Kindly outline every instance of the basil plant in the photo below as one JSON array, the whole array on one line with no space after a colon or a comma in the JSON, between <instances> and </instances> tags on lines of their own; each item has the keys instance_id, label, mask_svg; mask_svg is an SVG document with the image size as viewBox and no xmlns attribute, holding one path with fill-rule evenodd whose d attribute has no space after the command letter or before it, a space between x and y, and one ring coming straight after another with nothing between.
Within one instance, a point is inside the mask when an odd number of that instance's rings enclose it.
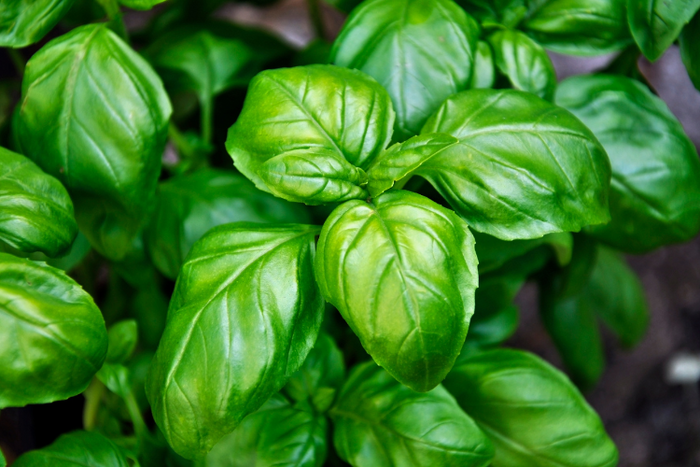
<instances>
[{"instance_id":1,"label":"basil plant","mask_svg":"<svg viewBox=\"0 0 700 467\"><path fill-rule=\"evenodd\" d=\"M15 68L0 92L0 410L81 397L83 426L18 457L13 466L298 466L611 467L618 464L618 450L582 393L594 387L606 368L601 322L629 349L642 341L650 318L643 287L623 257L690 240L700 232L700 158L678 121L635 66L641 54L654 61L677 40L690 78L700 90L700 1L658 2L627 0L332 0L331 6L350 15L332 44L317 0L308 3L318 39L299 51L266 32L221 21L219 0L171 0L150 11L160 0L4 0L0 6L0 45ZM520 321L514 298L528 280L539 287L541 319L561 355L566 374L529 352L507 347ZM558 81L547 51L576 55L618 54L606 71ZM144 20L138 31L123 16Z\"/></svg>"}]
</instances>

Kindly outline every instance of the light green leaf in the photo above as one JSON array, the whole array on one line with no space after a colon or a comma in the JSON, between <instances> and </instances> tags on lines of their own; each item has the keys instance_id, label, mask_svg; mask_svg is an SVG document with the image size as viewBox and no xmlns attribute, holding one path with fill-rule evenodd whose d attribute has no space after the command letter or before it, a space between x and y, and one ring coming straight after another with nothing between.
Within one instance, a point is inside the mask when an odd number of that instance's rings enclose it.
<instances>
[{"instance_id":1,"label":"light green leaf","mask_svg":"<svg viewBox=\"0 0 700 467\"><path fill-rule=\"evenodd\" d=\"M97 432L74 431L60 437L52 444L44 448L26 453L19 458L12 466L17 467L79 467L83 466L116 467L127 467L131 465L124 451L112 441Z\"/></svg>"},{"instance_id":2,"label":"light green leaf","mask_svg":"<svg viewBox=\"0 0 700 467\"><path fill-rule=\"evenodd\" d=\"M128 319L119 322L110 327L108 331L108 348L106 361L110 363L125 363L134 351L136 347L138 339L138 329L137 322L132 319Z\"/></svg>"},{"instance_id":3,"label":"light green leaf","mask_svg":"<svg viewBox=\"0 0 700 467\"><path fill-rule=\"evenodd\" d=\"M67 192L58 180L46 174L30 160L18 154L0 147L0 240L25 253L39 251L50 256L57 256L68 249L77 235L77 227L73 213L73 205Z\"/></svg>"},{"instance_id":4,"label":"light green leaf","mask_svg":"<svg viewBox=\"0 0 700 467\"><path fill-rule=\"evenodd\" d=\"M246 417L236 430L222 439L212 450L206 458L206 467L292 466L297 467L321 467L326 459L328 428L326 418L292 405L281 395L273 395L258 411Z\"/></svg>"},{"instance_id":5,"label":"light green leaf","mask_svg":"<svg viewBox=\"0 0 700 467\"><path fill-rule=\"evenodd\" d=\"M559 53L584 56L601 55L623 49L633 41L627 26L625 0L530 0L530 9L523 24L524 29L539 43L548 49Z\"/></svg>"},{"instance_id":6,"label":"light green leaf","mask_svg":"<svg viewBox=\"0 0 700 467\"><path fill-rule=\"evenodd\" d=\"M397 113L394 140L402 141L417 134L426 120L449 95L467 89L471 81L479 31L479 25L451 0L367 0L354 10L336 40L331 55L331 61L338 65L363 71L376 79L389 93Z\"/></svg>"},{"instance_id":7,"label":"light green leaf","mask_svg":"<svg viewBox=\"0 0 700 467\"><path fill-rule=\"evenodd\" d=\"M402 383L418 391L428 391L440 383L452 366L464 342L474 306L474 292L478 283L477 260L474 251L474 240L465 222L452 212L419 195L404 191L390 191L368 202L358 200L346 202L335 210L325 222L318 244L318 254L315 264L315 274L324 297L337 308L374 360Z\"/></svg>"},{"instance_id":8,"label":"light green leaf","mask_svg":"<svg viewBox=\"0 0 700 467\"><path fill-rule=\"evenodd\" d=\"M265 223L307 223L311 220L304 206L293 205L256 189L254 185L242 176L233 172L214 169L202 169L192 174L174 177L159 185L156 207L150 222L145 232L145 238L149 254L158 270L166 276L172 279L176 278L184 259L194 243L213 227L227 223L243 221Z\"/></svg>"},{"instance_id":9,"label":"light green leaf","mask_svg":"<svg viewBox=\"0 0 700 467\"><path fill-rule=\"evenodd\" d=\"M88 294L62 271L40 263L0 253L0 360L6 363L0 366L0 407L18 407L66 399L83 391L104 361L107 350L107 334L101 313Z\"/></svg>"},{"instance_id":10,"label":"light green leaf","mask_svg":"<svg viewBox=\"0 0 700 467\"><path fill-rule=\"evenodd\" d=\"M681 125L662 100L655 96L641 83L621 76L594 75L569 78L560 84L556 94L556 102L571 111L590 128L605 148L612 164L612 178L610 192L610 211L612 219L609 224L592 227L589 232L600 240L622 251L640 253L668 244L686 241L694 237L700 229L700 161L694 145L686 135Z\"/></svg>"},{"instance_id":11,"label":"light green leaf","mask_svg":"<svg viewBox=\"0 0 700 467\"><path fill-rule=\"evenodd\" d=\"M697 45L700 44L700 13L696 13L694 17L684 28L679 38L681 56L690 77L696 89L700 90L700 47Z\"/></svg>"},{"instance_id":12,"label":"light green leaf","mask_svg":"<svg viewBox=\"0 0 700 467\"><path fill-rule=\"evenodd\" d=\"M213 228L194 245L180 272L170 305L165 331L151 366L146 389L155 420L172 448L185 458L202 458L220 438L234 430L245 416L255 411L273 394L281 389L290 377L301 366L317 337L325 306L313 277L314 237L319 234L316 226L285 224L272 226L249 223L232 223Z\"/></svg>"},{"instance_id":13,"label":"light green leaf","mask_svg":"<svg viewBox=\"0 0 700 467\"><path fill-rule=\"evenodd\" d=\"M554 67L545 50L537 43L521 32L512 30L499 30L489 36L488 40L493 48L495 63L498 68L509 80L513 88L532 93L546 100L552 101L556 84L556 75Z\"/></svg>"},{"instance_id":14,"label":"light green leaf","mask_svg":"<svg viewBox=\"0 0 700 467\"><path fill-rule=\"evenodd\" d=\"M17 48L26 46L39 41L51 30L73 5L73 0L3 0L0 10L0 47L10 47Z\"/></svg>"},{"instance_id":15,"label":"light green leaf","mask_svg":"<svg viewBox=\"0 0 700 467\"><path fill-rule=\"evenodd\" d=\"M497 349L472 355L461 365L453 370L445 381L445 386L454 396L459 404L479 425L493 442L495 448L494 467L613 467L617 465L618 456L617 449L606 433L601 420L565 375L537 357L525 352L506 349Z\"/></svg>"},{"instance_id":16,"label":"light green leaf","mask_svg":"<svg viewBox=\"0 0 700 467\"><path fill-rule=\"evenodd\" d=\"M301 190L312 195L310 203L328 202L337 196L336 202L347 198L349 192L364 198L362 190L351 186L361 179L361 173L329 158L331 153L357 167L364 168L386 147L391 137L394 115L390 99L385 90L371 78L358 71L327 65L311 65L303 67L271 70L260 73L251 83L241 114L229 131L226 146L237 168L262 190L270 192L275 189L289 199L293 183L300 183ZM297 181L295 171L281 178L280 167L286 164L281 160L265 165L271 159L282 156L299 161L305 150L310 154L304 158L303 169L312 171L305 177L321 182L319 193L314 188L314 180ZM324 162L320 167L314 167L310 159L322 154ZM282 183L271 188L266 182ZM263 172L275 170L264 179Z\"/></svg>"},{"instance_id":17,"label":"light green leaf","mask_svg":"<svg viewBox=\"0 0 700 467\"><path fill-rule=\"evenodd\" d=\"M652 62L658 59L673 42L677 39L683 28L693 17L700 7L700 0L675 0L671 1L659 0L627 0L627 16L631 33L643 54Z\"/></svg>"},{"instance_id":18,"label":"light green leaf","mask_svg":"<svg viewBox=\"0 0 700 467\"><path fill-rule=\"evenodd\" d=\"M338 402L331 412L334 424L334 444L340 457L355 467L400 466L480 467L489 465L493 452L492 444L470 417L466 415L443 387L439 386L427 393L418 393L398 383L386 372L370 361L354 368L340 393Z\"/></svg>"},{"instance_id":19,"label":"light green leaf","mask_svg":"<svg viewBox=\"0 0 700 467\"><path fill-rule=\"evenodd\" d=\"M83 26L48 43L29 60L23 82L18 134L24 153L48 173L56 177L65 185L72 197L79 227L99 253L113 260L120 260L126 253L152 207L164 147L171 107L159 78L142 58L102 23Z\"/></svg>"},{"instance_id":20,"label":"light green leaf","mask_svg":"<svg viewBox=\"0 0 700 467\"><path fill-rule=\"evenodd\" d=\"M483 40L478 42L474 62L474 71L472 77L470 88L476 89L483 88L492 88L495 82L495 70L493 52L489 44Z\"/></svg>"}]
</instances>

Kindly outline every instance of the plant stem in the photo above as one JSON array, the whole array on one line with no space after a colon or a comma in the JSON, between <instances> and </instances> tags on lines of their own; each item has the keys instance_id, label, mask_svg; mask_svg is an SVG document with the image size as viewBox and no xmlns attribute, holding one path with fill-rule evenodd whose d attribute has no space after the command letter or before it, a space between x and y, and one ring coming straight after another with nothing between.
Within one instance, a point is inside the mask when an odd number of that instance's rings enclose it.
<instances>
[{"instance_id":1,"label":"plant stem","mask_svg":"<svg viewBox=\"0 0 700 467\"><path fill-rule=\"evenodd\" d=\"M100 381L95 378L83 394L86 400L83 413L83 424L85 430L90 431L94 429L96 425L98 412L101 402L101 400L106 388Z\"/></svg>"},{"instance_id":2,"label":"plant stem","mask_svg":"<svg viewBox=\"0 0 700 467\"><path fill-rule=\"evenodd\" d=\"M200 99L201 105L201 132L202 140L207 144L212 144L213 128L213 100L210 95L208 97Z\"/></svg>"},{"instance_id":3,"label":"plant stem","mask_svg":"<svg viewBox=\"0 0 700 467\"><path fill-rule=\"evenodd\" d=\"M321 13L320 4L319 0L307 0L308 9L310 18L315 34L318 39L325 40L325 30Z\"/></svg>"},{"instance_id":4,"label":"plant stem","mask_svg":"<svg viewBox=\"0 0 700 467\"><path fill-rule=\"evenodd\" d=\"M104 9L109 19L109 27L123 39L128 43L129 41L125 25L123 21L123 16L119 5L118 0L96 0Z\"/></svg>"},{"instance_id":5,"label":"plant stem","mask_svg":"<svg viewBox=\"0 0 700 467\"><path fill-rule=\"evenodd\" d=\"M13 64L21 78L23 75L26 67L24 58L20 52L16 49L8 48L7 51Z\"/></svg>"},{"instance_id":6,"label":"plant stem","mask_svg":"<svg viewBox=\"0 0 700 467\"><path fill-rule=\"evenodd\" d=\"M145 436L148 435L149 431L145 423L135 398L133 394L133 391L129 390L124 399L133 425L135 434L136 434L137 438L141 439Z\"/></svg>"}]
</instances>

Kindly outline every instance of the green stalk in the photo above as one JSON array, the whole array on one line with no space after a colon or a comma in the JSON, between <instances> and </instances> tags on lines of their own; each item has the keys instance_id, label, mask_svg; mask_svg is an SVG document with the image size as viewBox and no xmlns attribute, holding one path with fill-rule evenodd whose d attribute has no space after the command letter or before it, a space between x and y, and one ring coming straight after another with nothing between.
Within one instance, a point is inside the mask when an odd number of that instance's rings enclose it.
<instances>
[{"instance_id":1,"label":"green stalk","mask_svg":"<svg viewBox=\"0 0 700 467\"><path fill-rule=\"evenodd\" d=\"M96 425L98 413L102 397L105 392L105 386L100 381L95 378L84 392L83 394L86 400L83 412L83 424L85 430L90 431L94 429Z\"/></svg>"},{"instance_id":2,"label":"green stalk","mask_svg":"<svg viewBox=\"0 0 700 467\"><path fill-rule=\"evenodd\" d=\"M201 130L202 140L207 144L211 144L213 135L213 100L210 95L208 97L200 99L201 103Z\"/></svg>"},{"instance_id":3,"label":"green stalk","mask_svg":"<svg viewBox=\"0 0 700 467\"><path fill-rule=\"evenodd\" d=\"M123 20L123 16L119 5L118 0L96 0L98 4L100 4L106 12L109 19L109 27L123 39L128 43L129 41L127 31Z\"/></svg>"},{"instance_id":4,"label":"green stalk","mask_svg":"<svg viewBox=\"0 0 700 467\"><path fill-rule=\"evenodd\" d=\"M150 433L145 423L133 393L130 389L129 391L124 399L134 428L134 431L138 439L142 439Z\"/></svg>"}]
</instances>

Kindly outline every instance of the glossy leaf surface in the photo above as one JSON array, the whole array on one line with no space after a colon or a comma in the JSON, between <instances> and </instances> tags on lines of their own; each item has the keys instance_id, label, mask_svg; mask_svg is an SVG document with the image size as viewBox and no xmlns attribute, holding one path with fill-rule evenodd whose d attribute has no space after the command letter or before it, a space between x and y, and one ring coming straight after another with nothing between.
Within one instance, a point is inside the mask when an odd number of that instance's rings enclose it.
<instances>
[{"instance_id":1,"label":"glossy leaf surface","mask_svg":"<svg viewBox=\"0 0 700 467\"><path fill-rule=\"evenodd\" d=\"M394 116L389 95L376 81L361 72L328 65L309 66L265 71L257 75L251 83L243 109L236 123L229 130L226 146L237 168L263 191L273 191L267 182L274 182L279 193L290 196L296 183L304 195L312 194L311 203L328 202L338 195L337 201L347 198L347 191L338 189L339 185L348 186L359 180L359 171L351 169L350 164L363 169L386 147L391 138ZM298 170L312 170L308 176L300 178L295 170L285 170L285 164L298 163ZM324 162L315 168L311 161L320 155ZM349 163L333 160L332 155Z\"/></svg>"},{"instance_id":2,"label":"glossy leaf surface","mask_svg":"<svg viewBox=\"0 0 700 467\"><path fill-rule=\"evenodd\" d=\"M687 241L700 231L700 160L693 144L684 132L682 126L664 103L639 82L619 76L596 75L573 77L562 82L557 90L556 102L571 111L593 131L606 150L612 165L612 176L610 192L610 211L612 219L610 223L591 228L591 233L597 238L623 251L641 253L666 244Z\"/></svg>"},{"instance_id":3,"label":"glossy leaf surface","mask_svg":"<svg viewBox=\"0 0 700 467\"><path fill-rule=\"evenodd\" d=\"M700 44L700 13L696 13L695 17L684 28L679 38L681 55L684 64L687 70L688 74L696 89L700 90L700 47L697 45Z\"/></svg>"},{"instance_id":4,"label":"glossy leaf surface","mask_svg":"<svg viewBox=\"0 0 700 467\"><path fill-rule=\"evenodd\" d=\"M474 68L470 88L476 89L483 88L489 88L493 87L495 80L495 67L494 63L493 52L489 44L484 41L478 41L474 62Z\"/></svg>"},{"instance_id":5,"label":"glossy leaf surface","mask_svg":"<svg viewBox=\"0 0 700 467\"><path fill-rule=\"evenodd\" d=\"M325 222L318 244L315 274L324 297L338 309L374 360L401 382L418 391L428 391L440 383L452 366L464 342L474 305L474 291L478 284L477 261L474 251L474 240L465 222L452 212L417 194L403 191L392 191L376 198L370 203L363 201L349 201L337 208Z\"/></svg>"},{"instance_id":6,"label":"glossy leaf surface","mask_svg":"<svg viewBox=\"0 0 700 467\"><path fill-rule=\"evenodd\" d=\"M67 192L58 180L46 174L28 158L0 147L0 241L26 253L38 251L55 257L68 249L77 235L77 227L73 213L73 205Z\"/></svg>"},{"instance_id":7,"label":"glossy leaf surface","mask_svg":"<svg viewBox=\"0 0 700 467\"><path fill-rule=\"evenodd\" d=\"M462 364L454 369L445 381L445 386L454 396L460 405L479 425L493 442L495 448L494 467L612 467L617 465L618 453L613 443L607 435L600 419L565 375L537 357L525 352L506 349L498 349L472 355Z\"/></svg>"},{"instance_id":8,"label":"glossy leaf surface","mask_svg":"<svg viewBox=\"0 0 700 467\"><path fill-rule=\"evenodd\" d=\"M512 30L499 30L488 37L489 42L493 48L494 54L494 61L500 72L507 77L514 89L530 92L550 102L553 98L556 85L556 74L553 65L544 48L521 32Z\"/></svg>"},{"instance_id":9,"label":"glossy leaf surface","mask_svg":"<svg viewBox=\"0 0 700 467\"><path fill-rule=\"evenodd\" d=\"M44 264L0 253L0 357L4 363L0 368L0 407L17 407L66 399L83 391L104 361L107 348L107 335L103 318L92 299L80 286L61 271Z\"/></svg>"},{"instance_id":10,"label":"glossy leaf surface","mask_svg":"<svg viewBox=\"0 0 700 467\"><path fill-rule=\"evenodd\" d=\"M622 49L632 42L626 19L625 0L538 0L529 2L530 10L523 24L526 31L532 35L535 40L546 48L561 53L575 55L600 55Z\"/></svg>"},{"instance_id":11,"label":"glossy leaf surface","mask_svg":"<svg viewBox=\"0 0 700 467\"><path fill-rule=\"evenodd\" d=\"M31 58L24 76L18 134L24 153L48 173L56 177L66 186L73 200L78 224L95 249L109 259L120 260L130 248L132 240L142 226L145 217L152 207L171 108L160 79L140 56L103 24L93 24L78 28L50 42Z\"/></svg>"},{"instance_id":12,"label":"glossy leaf surface","mask_svg":"<svg viewBox=\"0 0 700 467\"><path fill-rule=\"evenodd\" d=\"M166 327L152 364L147 383L147 392L155 420L172 448L187 458L203 457L221 437L233 431L243 418L256 410L274 393L281 389L292 374L301 366L317 337L324 308L324 303L313 277L314 237L319 234L316 226L285 224L271 226L249 223L232 223L212 229L194 245L180 272L170 305Z\"/></svg>"},{"instance_id":13,"label":"glossy leaf surface","mask_svg":"<svg viewBox=\"0 0 700 467\"><path fill-rule=\"evenodd\" d=\"M47 447L24 454L12 465L16 467L78 467L86 465L104 467L129 467L130 464L124 451L112 441L99 433L84 431L75 431L61 436L53 443Z\"/></svg>"},{"instance_id":14,"label":"glossy leaf surface","mask_svg":"<svg viewBox=\"0 0 700 467\"><path fill-rule=\"evenodd\" d=\"M370 190L373 194L385 188L389 180L398 180L412 174L424 177L475 230L506 240L537 238L552 232L577 231L584 226L609 221L607 193L610 175L610 165L604 150L590 131L570 113L531 94L519 91L478 89L451 96L427 122L422 135L390 149L370 168ZM375 179L382 180L382 186L374 190ZM448 133L452 139L447 136L434 133Z\"/></svg>"},{"instance_id":15,"label":"glossy leaf surface","mask_svg":"<svg viewBox=\"0 0 700 467\"><path fill-rule=\"evenodd\" d=\"M644 55L651 61L657 60L672 43L677 39L683 28L693 17L700 7L700 0L676 0L672 1L656 0L627 0L627 13L630 30L637 44Z\"/></svg>"},{"instance_id":16,"label":"glossy leaf surface","mask_svg":"<svg viewBox=\"0 0 700 467\"><path fill-rule=\"evenodd\" d=\"M158 270L170 279L175 279L184 260L194 243L213 227L226 223L243 221L265 223L306 223L310 221L308 213L303 206L293 205L256 189L253 184L239 174L216 169L202 169L192 174L174 177L159 185L157 203L150 223L146 230L145 237L149 254Z\"/></svg>"},{"instance_id":17,"label":"glossy leaf surface","mask_svg":"<svg viewBox=\"0 0 700 467\"><path fill-rule=\"evenodd\" d=\"M470 417L466 415L443 387L439 386L427 393L417 393L395 381L388 373L370 361L354 368L339 396L339 400L331 412L334 423L334 445L340 457L355 467L366 467L383 465L410 466L480 467L489 465L493 452L492 444Z\"/></svg>"},{"instance_id":18,"label":"glossy leaf surface","mask_svg":"<svg viewBox=\"0 0 700 467\"><path fill-rule=\"evenodd\" d=\"M73 0L4 0L0 9L0 47L23 47L39 41L51 30L73 5Z\"/></svg>"},{"instance_id":19,"label":"glossy leaf surface","mask_svg":"<svg viewBox=\"0 0 700 467\"><path fill-rule=\"evenodd\" d=\"M389 92L397 113L394 140L402 141L417 134L425 121L449 95L467 89L471 80L479 33L479 25L451 0L369 0L364 2L352 13L335 42L331 57L332 62L338 65L361 70L373 77Z\"/></svg>"},{"instance_id":20,"label":"glossy leaf surface","mask_svg":"<svg viewBox=\"0 0 700 467\"><path fill-rule=\"evenodd\" d=\"M297 467L321 467L325 461L327 450L328 425L325 417L291 405L285 398L279 395L274 395L256 412L246 417L236 430L222 439L207 456L206 467L292 466Z\"/></svg>"}]
</instances>

